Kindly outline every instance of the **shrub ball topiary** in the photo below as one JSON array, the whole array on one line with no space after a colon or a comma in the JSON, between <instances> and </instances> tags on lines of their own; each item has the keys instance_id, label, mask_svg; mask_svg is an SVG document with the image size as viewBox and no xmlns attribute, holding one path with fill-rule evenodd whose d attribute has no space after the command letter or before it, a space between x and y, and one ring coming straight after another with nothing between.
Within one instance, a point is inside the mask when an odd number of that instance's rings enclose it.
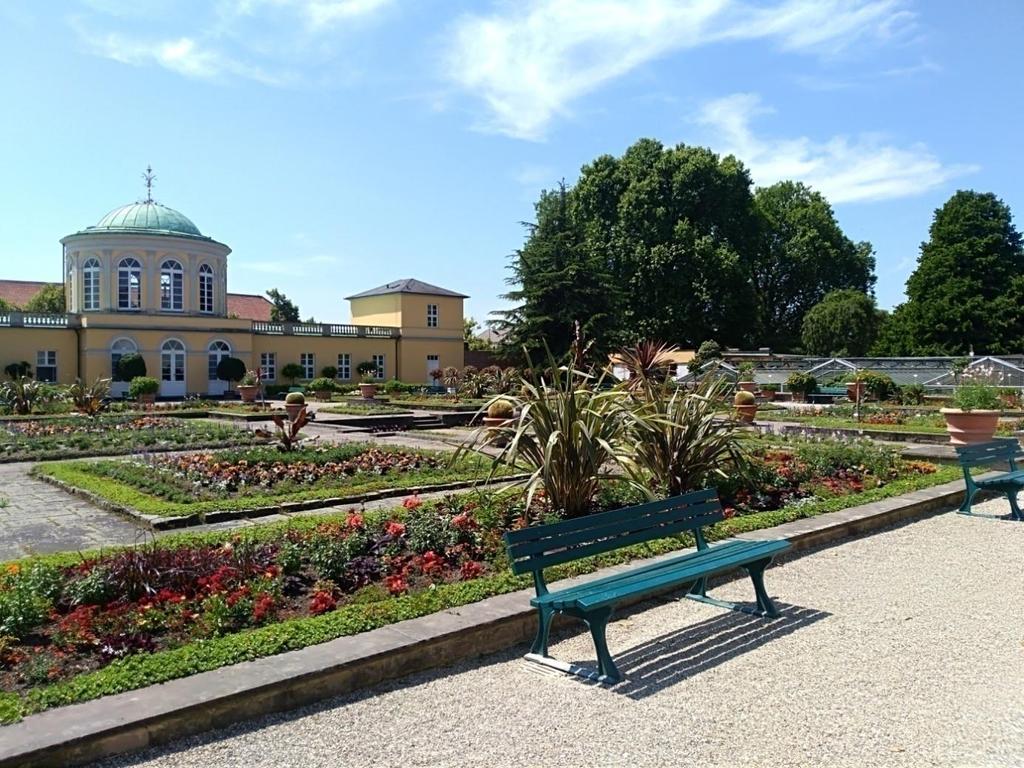
<instances>
[{"instance_id":1,"label":"shrub ball topiary","mask_svg":"<svg viewBox=\"0 0 1024 768\"><path fill-rule=\"evenodd\" d=\"M159 390L159 382L152 377L140 376L132 379L129 386L129 394L133 397L137 398L140 396L156 394Z\"/></svg>"},{"instance_id":2,"label":"shrub ball topiary","mask_svg":"<svg viewBox=\"0 0 1024 768\"><path fill-rule=\"evenodd\" d=\"M147 370L145 361L143 357L136 353L132 353L122 356L119 360L114 371L114 375L115 380L123 382L131 382L134 378L143 377L147 375Z\"/></svg>"},{"instance_id":3,"label":"shrub ball topiary","mask_svg":"<svg viewBox=\"0 0 1024 768\"><path fill-rule=\"evenodd\" d=\"M318 392L331 392L335 389L335 385L333 379L325 377L320 377L310 381L307 386L309 391Z\"/></svg>"},{"instance_id":4,"label":"shrub ball topiary","mask_svg":"<svg viewBox=\"0 0 1024 768\"><path fill-rule=\"evenodd\" d=\"M303 393L299 392L291 392L286 395L285 402L290 405L300 405L305 404L305 398Z\"/></svg>"},{"instance_id":5,"label":"shrub ball topiary","mask_svg":"<svg viewBox=\"0 0 1024 768\"><path fill-rule=\"evenodd\" d=\"M495 419L509 419L513 417L514 413L514 409L513 404L509 401L502 398L491 403L488 407L487 412L487 417Z\"/></svg>"},{"instance_id":6,"label":"shrub ball topiary","mask_svg":"<svg viewBox=\"0 0 1024 768\"><path fill-rule=\"evenodd\" d=\"M753 393L741 390L735 393L734 398L734 404L738 406L744 406L753 405L756 403L756 399Z\"/></svg>"},{"instance_id":7,"label":"shrub ball topiary","mask_svg":"<svg viewBox=\"0 0 1024 768\"><path fill-rule=\"evenodd\" d=\"M246 375L246 366L244 362L237 358L228 356L221 359L218 364L216 370L217 378L222 381L233 382L238 382Z\"/></svg>"},{"instance_id":8,"label":"shrub ball topiary","mask_svg":"<svg viewBox=\"0 0 1024 768\"><path fill-rule=\"evenodd\" d=\"M335 379L338 373L338 369L334 366L327 365L321 369L321 376L328 379Z\"/></svg>"}]
</instances>

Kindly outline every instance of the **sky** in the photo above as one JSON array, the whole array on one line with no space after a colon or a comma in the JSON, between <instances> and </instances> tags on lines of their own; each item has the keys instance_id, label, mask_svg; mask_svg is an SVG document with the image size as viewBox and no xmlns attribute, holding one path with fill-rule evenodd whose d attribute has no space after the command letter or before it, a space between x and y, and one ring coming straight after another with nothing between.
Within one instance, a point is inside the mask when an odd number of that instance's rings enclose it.
<instances>
[{"instance_id":1,"label":"sky","mask_svg":"<svg viewBox=\"0 0 1024 768\"><path fill-rule=\"evenodd\" d=\"M156 174L153 197L190 217L203 233L229 245L229 291L259 293L276 286L319 321L346 321L350 311L343 297L400 278L413 277L470 295L465 312L481 321L503 305L509 255L521 244L540 190L577 178L580 167L602 154L618 155L640 137L703 146L742 159L758 185L797 178L826 194L847 236L875 245L880 307L898 304L935 210L958 188L994 192L1019 213L1024 209L1021 150L1024 2L1011 0L441 0L3 0L0 7L0 278L61 280L61 237L96 222L109 210L146 197L141 174L150 163Z\"/></svg>"}]
</instances>

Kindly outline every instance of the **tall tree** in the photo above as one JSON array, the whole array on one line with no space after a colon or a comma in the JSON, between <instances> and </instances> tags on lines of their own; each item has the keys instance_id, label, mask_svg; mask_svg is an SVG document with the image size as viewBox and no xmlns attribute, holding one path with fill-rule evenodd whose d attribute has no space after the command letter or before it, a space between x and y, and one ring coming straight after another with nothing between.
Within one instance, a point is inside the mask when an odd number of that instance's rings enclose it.
<instances>
[{"instance_id":1,"label":"tall tree","mask_svg":"<svg viewBox=\"0 0 1024 768\"><path fill-rule=\"evenodd\" d=\"M760 228L758 248L749 263L758 313L758 343L780 349L791 349L799 343L805 314L831 291L849 289L863 294L873 292L875 259L869 242L853 243L841 230L830 206L823 196L798 182L785 181L757 190L754 197Z\"/></svg>"},{"instance_id":2,"label":"tall tree","mask_svg":"<svg viewBox=\"0 0 1024 768\"><path fill-rule=\"evenodd\" d=\"M893 354L1011 354L1024 352L1024 243L1013 223L1010 208L994 194L960 190L935 212L928 240L922 244L917 266L907 281L907 301L896 309L883 328L878 350Z\"/></svg>"},{"instance_id":3,"label":"tall tree","mask_svg":"<svg viewBox=\"0 0 1024 768\"><path fill-rule=\"evenodd\" d=\"M31 297L24 307L24 311L37 313L60 314L66 312L65 293L64 286L60 284L47 284Z\"/></svg>"},{"instance_id":4,"label":"tall tree","mask_svg":"<svg viewBox=\"0 0 1024 768\"><path fill-rule=\"evenodd\" d=\"M585 244L565 184L561 183L556 191L543 191L536 207L536 223L526 224L528 235L525 245L512 256L510 267L512 275L507 282L514 288L503 297L517 304L512 310L499 312L499 326L508 331L502 342L512 357L521 356L521 350L541 351L546 343L556 358L567 354L575 336L577 322L584 339L595 342L594 353L600 354L610 349L614 341L615 312L618 294L603 256Z\"/></svg>"},{"instance_id":5,"label":"tall tree","mask_svg":"<svg viewBox=\"0 0 1024 768\"><path fill-rule=\"evenodd\" d=\"M804 315L801 336L804 348L808 354L822 356L842 355L847 356L864 356L873 343L878 330L879 314L873 297L853 289L841 289L829 293Z\"/></svg>"},{"instance_id":6,"label":"tall tree","mask_svg":"<svg viewBox=\"0 0 1024 768\"><path fill-rule=\"evenodd\" d=\"M291 301L281 292L275 288L265 292L267 296L273 304L271 311L271 322L300 322L300 312L298 306Z\"/></svg>"}]
</instances>

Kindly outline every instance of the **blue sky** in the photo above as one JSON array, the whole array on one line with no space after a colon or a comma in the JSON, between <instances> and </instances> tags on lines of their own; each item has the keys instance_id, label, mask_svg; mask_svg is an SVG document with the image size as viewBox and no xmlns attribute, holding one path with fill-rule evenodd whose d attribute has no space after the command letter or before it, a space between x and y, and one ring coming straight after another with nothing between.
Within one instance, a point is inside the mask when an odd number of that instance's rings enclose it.
<instances>
[{"instance_id":1,"label":"blue sky","mask_svg":"<svg viewBox=\"0 0 1024 768\"><path fill-rule=\"evenodd\" d=\"M472 295L466 311L480 320L501 304L508 254L520 245L538 190L576 177L580 166L602 153L618 154L639 137L704 145L742 158L759 184L799 178L827 194L847 235L877 247L879 303L898 304L935 208L959 187L995 192L1018 212L1024 208L1020 152L1023 2L918 0L520 0L516 2L437 0L83 0L76 2L6 0L0 7L0 168L0 277L59 280L61 236L97 221L106 211L145 196L139 173L151 162L157 175L153 197L191 217L203 232L231 245L230 290L255 293L277 286L320 320L347 320L345 296L399 277L415 277Z\"/></svg>"}]
</instances>

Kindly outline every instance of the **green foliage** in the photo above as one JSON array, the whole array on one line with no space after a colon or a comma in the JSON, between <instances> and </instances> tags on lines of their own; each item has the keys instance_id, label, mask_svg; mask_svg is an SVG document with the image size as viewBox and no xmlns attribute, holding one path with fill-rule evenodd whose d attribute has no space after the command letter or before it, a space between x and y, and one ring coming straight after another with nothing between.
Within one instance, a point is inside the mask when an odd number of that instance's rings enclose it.
<instances>
[{"instance_id":1,"label":"green foliage","mask_svg":"<svg viewBox=\"0 0 1024 768\"><path fill-rule=\"evenodd\" d=\"M999 410L1003 405L996 388L984 383L968 381L961 384L955 388L952 399L952 406L964 411L983 410Z\"/></svg>"},{"instance_id":2,"label":"green foliage","mask_svg":"<svg viewBox=\"0 0 1024 768\"><path fill-rule=\"evenodd\" d=\"M804 315L801 338L805 350L809 355L826 356L864 356L873 343L878 331L879 318L873 297L854 289L843 289L830 292Z\"/></svg>"},{"instance_id":3,"label":"green foliage","mask_svg":"<svg viewBox=\"0 0 1024 768\"><path fill-rule=\"evenodd\" d=\"M954 194L935 214L928 241L922 244L917 266L907 281L907 301L896 309L883 326L874 353L893 355L965 355L972 351L977 354L1017 354L1024 346L1024 242L1014 225L1010 208L993 194L961 190Z\"/></svg>"},{"instance_id":4,"label":"green foliage","mask_svg":"<svg viewBox=\"0 0 1024 768\"><path fill-rule=\"evenodd\" d=\"M220 359L216 369L217 378L222 381L231 382L239 382L246 375L247 371L245 363L237 357L228 356Z\"/></svg>"},{"instance_id":5,"label":"green foliage","mask_svg":"<svg viewBox=\"0 0 1024 768\"><path fill-rule=\"evenodd\" d=\"M61 393L53 387L43 382L39 382L27 377L0 383L0 404L19 415L31 414L34 410L56 400L60 399Z\"/></svg>"},{"instance_id":6,"label":"green foliage","mask_svg":"<svg viewBox=\"0 0 1024 768\"><path fill-rule=\"evenodd\" d=\"M332 380L336 378L338 373L338 369L334 366L327 365L329 366L324 366L321 370L321 376L324 378L331 379Z\"/></svg>"},{"instance_id":7,"label":"green foliage","mask_svg":"<svg viewBox=\"0 0 1024 768\"><path fill-rule=\"evenodd\" d=\"M801 394L805 396L816 391L818 386L817 381L814 376L808 373L799 371L795 371L788 376L786 383L787 389L793 392Z\"/></svg>"},{"instance_id":8,"label":"green foliage","mask_svg":"<svg viewBox=\"0 0 1024 768\"><path fill-rule=\"evenodd\" d=\"M318 393L323 392L330 393L334 391L335 387L333 378L319 377L312 380L308 383L307 388L309 391Z\"/></svg>"},{"instance_id":9,"label":"green foliage","mask_svg":"<svg viewBox=\"0 0 1024 768\"><path fill-rule=\"evenodd\" d=\"M694 356L688 364L688 369L695 372L700 370L701 367L713 360L721 361L722 357L722 348L715 340L707 340L701 343Z\"/></svg>"},{"instance_id":10,"label":"green foliage","mask_svg":"<svg viewBox=\"0 0 1024 768\"><path fill-rule=\"evenodd\" d=\"M304 393L298 392L291 392L286 395L285 400L286 404L293 405L301 405L306 403Z\"/></svg>"},{"instance_id":11,"label":"green foliage","mask_svg":"<svg viewBox=\"0 0 1024 768\"><path fill-rule=\"evenodd\" d=\"M7 376L12 380L18 380L32 377L32 367L30 363L26 361L11 363L5 366L4 371Z\"/></svg>"},{"instance_id":12,"label":"green foliage","mask_svg":"<svg viewBox=\"0 0 1024 768\"><path fill-rule=\"evenodd\" d=\"M300 311L297 305L292 302L282 293L277 289L271 289L266 291L266 295L270 300L273 305L271 309L271 314L270 318L272 322L300 322Z\"/></svg>"},{"instance_id":13,"label":"green foliage","mask_svg":"<svg viewBox=\"0 0 1024 768\"><path fill-rule=\"evenodd\" d=\"M754 382L754 367L752 363L748 362L744 362L739 365L738 370L738 381L743 382Z\"/></svg>"},{"instance_id":14,"label":"green foliage","mask_svg":"<svg viewBox=\"0 0 1024 768\"><path fill-rule=\"evenodd\" d=\"M66 397L72 402L76 411L88 416L95 416L106 407L106 400L110 394L110 379L98 378L91 384L85 384L77 377L74 383L67 388Z\"/></svg>"},{"instance_id":15,"label":"green foliage","mask_svg":"<svg viewBox=\"0 0 1024 768\"><path fill-rule=\"evenodd\" d=\"M756 344L781 349L791 349L799 343L805 315L831 292L844 288L865 295L873 289L875 261L870 243L853 243L841 230L828 203L822 195L797 182L784 181L755 191L754 202L760 225L757 254L752 260L751 271L758 309L758 326L762 333Z\"/></svg>"},{"instance_id":16,"label":"green foliage","mask_svg":"<svg viewBox=\"0 0 1024 768\"><path fill-rule=\"evenodd\" d=\"M304 369L298 363L288 363L283 366L281 370L282 376L292 382L293 386L297 379L301 378L304 374Z\"/></svg>"},{"instance_id":17,"label":"green foliage","mask_svg":"<svg viewBox=\"0 0 1024 768\"><path fill-rule=\"evenodd\" d=\"M50 314L62 314L66 311L65 292L63 284L47 284L30 298L22 309L27 312Z\"/></svg>"},{"instance_id":18,"label":"green foliage","mask_svg":"<svg viewBox=\"0 0 1024 768\"><path fill-rule=\"evenodd\" d=\"M125 381L130 382L136 378L147 376L147 370L145 361L143 357L136 353L131 353L122 356L117 362L115 374L115 380L123 382Z\"/></svg>"},{"instance_id":19,"label":"green foliage","mask_svg":"<svg viewBox=\"0 0 1024 768\"><path fill-rule=\"evenodd\" d=\"M160 384L155 378L144 376L140 376L132 379L129 385L129 393L131 397L136 398L145 395L155 395L159 390Z\"/></svg>"},{"instance_id":20,"label":"green foliage","mask_svg":"<svg viewBox=\"0 0 1024 768\"><path fill-rule=\"evenodd\" d=\"M892 379L888 375L869 370L862 370L857 373L855 379L865 385L865 389L869 396L879 401L886 400L896 392L896 386Z\"/></svg>"}]
</instances>

